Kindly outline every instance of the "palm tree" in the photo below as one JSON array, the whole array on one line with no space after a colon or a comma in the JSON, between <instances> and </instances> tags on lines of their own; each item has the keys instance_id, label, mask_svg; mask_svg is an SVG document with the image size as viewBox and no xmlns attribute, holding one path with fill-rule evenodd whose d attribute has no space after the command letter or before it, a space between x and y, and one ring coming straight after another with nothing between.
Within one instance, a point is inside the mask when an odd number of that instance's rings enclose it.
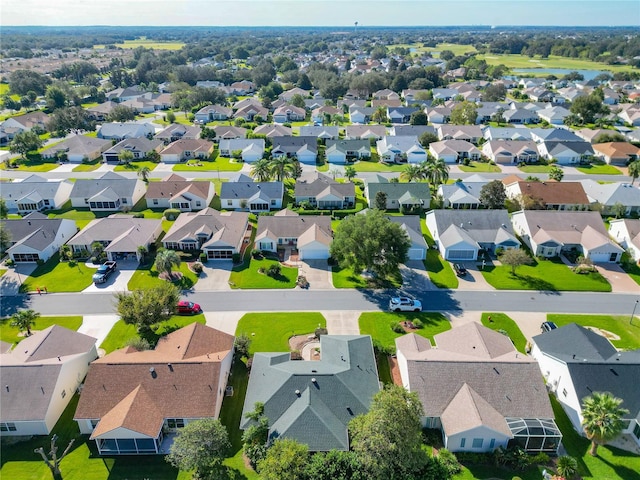
<instances>
[{"instance_id":1,"label":"palm tree","mask_svg":"<svg viewBox=\"0 0 640 480\"><path fill-rule=\"evenodd\" d=\"M277 181L282 181L286 178L289 178L293 176L295 169L294 160L285 156L279 156L274 158L270 162L270 167L272 175L276 178Z\"/></svg>"},{"instance_id":2,"label":"palm tree","mask_svg":"<svg viewBox=\"0 0 640 480\"><path fill-rule=\"evenodd\" d=\"M137 173L138 175L145 183L148 182L149 173L151 172L150 168L146 166L143 166L139 168Z\"/></svg>"},{"instance_id":3,"label":"palm tree","mask_svg":"<svg viewBox=\"0 0 640 480\"><path fill-rule=\"evenodd\" d=\"M593 392L592 395L585 397L582 402L583 427L587 436L592 441L590 452L591 456L597 456L597 451L598 445L603 444L614 439L621 433L624 428L624 424L623 417L630 412L620 406L623 400L614 396L608 392Z\"/></svg>"},{"instance_id":4,"label":"palm tree","mask_svg":"<svg viewBox=\"0 0 640 480\"><path fill-rule=\"evenodd\" d=\"M328 172L332 175L333 180L334 180L341 174L341 170L339 168L335 167Z\"/></svg>"},{"instance_id":5,"label":"palm tree","mask_svg":"<svg viewBox=\"0 0 640 480\"><path fill-rule=\"evenodd\" d=\"M26 331L27 336L31 336L31 327L35 325L35 321L40 317L40 314L30 309L28 310L22 310L17 312L11 317L11 321L10 325L13 327L17 327L21 332Z\"/></svg>"},{"instance_id":6,"label":"palm tree","mask_svg":"<svg viewBox=\"0 0 640 480\"><path fill-rule=\"evenodd\" d=\"M379 124L384 123L388 121L387 112L387 108L383 106L379 106L371 116L371 120L378 123Z\"/></svg>"},{"instance_id":7,"label":"palm tree","mask_svg":"<svg viewBox=\"0 0 640 480\"><path fill-rule=\"evenodd\" d=\"M558 458L556 466L558 474L567 479L572 478L577 472L578 465L577 461L574 457L563 455Z\"/></svg>"},{"instance_id":8,"label":"palm tree","mask_svg":"<svg viewBox=\"0 0 640 480\"><path fill-rule=\"evenodd\" d=\"M104 245L99 241L95 241L91 244L91 248L93 256L99 259L102 254L104 250Z\"/></svg>"},{"instance_id":9,"label":"palm tree","mask_svg":"<svg viewBox=\"0 0 640 480\"><path fill-rule=\"evenodd\" d=\"M421 180L425 178L425 169L421 165L411 164L407 164L404 168L400 176L404 180L408 182L416 181Z\"/></svg>"},{"instance_id":10,"label":"palm tree","mask_svg":"<svg viewBox=\"0 0 640 480\"><path fill-rule=\"evenodd\" d=\"M145 258L145 257L148 252L147 248L143 245L139 245L141 246L138 246L137 251L140 257L141 262L144 262Z\"/></svg>"},{"instance_id":11,"label":"palm tree","mask_svg":"<svg viewBox=\"0 0 640 480\"><path fill-rule=\"evenodd\" d=\"M440 185L444 183L448 180L449 176L449 167L443 159L433 159L425 162L424 166L425 172L425 176L434 191Z\"/></svg>"},{"instance_id":12,"label":"palm tree","mask_svg":"<svg viewBox=\"0 0 640 480\"><path fill-rule=\"evenodd\" d=\"M135 157L132 151L125 149L124 149L119 152L118 157L120 163L123 164L127 165L132 161L133 161Z\"/></svg>"},{"instance_id":13,"label":"palm tree","mask_svg":"<svg viewBox=\"0 0 640 480\"><path fill-rule=\"evenodd\" d=\"M346 166L344 170L344 177L351 181L353 180L357 173L355 167L351 166Z\"/></svg>"},{"instance_id":14,"label":"palm tree","mask_svg":"<svg viewBox=\"0 0 640 480\"><path fill-rule=\"evenodd\" d=\"M177 252L173 250L162 250L156 255L155 266L157 271L162 273L166 273L171 280L173 274L171 269L175 266L178 267L181 262L180 258Z\"/></svg>"},{"instance_id":15,"label":"palm tree","mask_svg":"<svg viewBox=\"0 0 640 480\"><path fill-rule=\"evenodd\" d=\"M261 159L256 162L253 165L250 172L251 176L259 182L268 182L271 178L272 174L271 169L271 162L267 159Z\"/></svg>"},{"instance_id":16,"label":"palm tree","mask_svg":"<svg viewBox=\"0 0 640 480\"><path fill-rule=\"evenodd\" d=\"M631 175L632 181L632 186L638 177L640 177L640 159L638 159L633 161L628 164L628 173L630 177Z\"/></svg>"}]
</instances>

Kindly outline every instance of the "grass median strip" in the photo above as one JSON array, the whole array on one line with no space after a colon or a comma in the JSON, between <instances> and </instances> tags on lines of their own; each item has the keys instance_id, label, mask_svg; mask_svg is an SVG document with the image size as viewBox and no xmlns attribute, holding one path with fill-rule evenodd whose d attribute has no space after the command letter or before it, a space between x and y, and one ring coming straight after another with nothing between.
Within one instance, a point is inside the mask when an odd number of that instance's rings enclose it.
<instances>
[{"instance_id":1,"label":"grass median strip","mask_svg":"<svg viewBox=\"0 0 640 480\"><path fill-rule=\"evenodd\" d=\"M363 312L359 319L359 323L360 333L364 335L371 335L373 342L385 348L395 348L395 339L406 333L396 333L391 328L391 323L398 323L404 321L412 321L419 320L423 323L423 328L417 329L412 329L410 333L414 333L429 339L433 344L433 336L437 334L451 329L451 325L448 319L440 313L434 312L404 313L378 312Z\"/></svg>"},{"instance_id":2,"label":"grass median strip","mask_svg":"<svg viewBox=\"0 0 640 480\"><path fill-rule=\"evenodd\" d=\"M490 312L488 313L483 313L481 319L483 325L493 330L506 333L509 337L518 351L522 353L526 353L526 346L527 342L526 338L522 333L515 321L504 313Z\"/></svg>"}]
</instances>

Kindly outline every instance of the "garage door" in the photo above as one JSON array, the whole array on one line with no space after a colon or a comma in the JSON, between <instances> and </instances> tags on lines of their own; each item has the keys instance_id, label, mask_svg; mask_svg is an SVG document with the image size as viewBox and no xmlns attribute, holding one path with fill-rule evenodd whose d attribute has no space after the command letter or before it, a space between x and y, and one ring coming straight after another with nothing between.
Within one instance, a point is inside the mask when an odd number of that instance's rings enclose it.
<instances>
[{"instance_id":1,"label":"garage door","mask_svg":"<svg viewBox=\"0 0 640 480\"><path fill-rule=\"evenodd\" d=\"M329 256L327 249L302 249L299 251L300 259L310 260L308 259L327 259Z\"/></svg>"},{"instance_id":2,"label":"garage door","mask_svg":"<svg viewBox=\"0 0 640 480\"><path fill-rule=\"evenodd\" d=\"M408 253L408 258L411 260L421 260L425 258L425 253L424 249L418 248L411 248Z\"/></svg>"},{"instance_id":3,"label":"garage door","mask_svg":"<svg viewBox=\"0 0 640 480\"><path fill-rule=\"evenodd\" d=\"M471 260L475 259L475 250L450 250L448 253L448 260Z\"/></svg>"},{"instance_id":4,"label":"garage door","mask_svg":"<svg viewBox=\"0 0 640 480\"><path fill-rule=\"evenodd\" d=\"M602 253L590 253L589 257L593 262L598 263L604 263L611 262L611 254L609 253L604 252Z\"/></svg>"},{"instance_id":5,"label":"garage door","mask_svg":"<svg viewBox=\"0 0 640 480\"><path fill-rule=\"evenodd\" d=\"M231 259L233 255L233 250L207 250L207 258L210 259L214 260L221 259Z\"/></svg>"}]
</instances>

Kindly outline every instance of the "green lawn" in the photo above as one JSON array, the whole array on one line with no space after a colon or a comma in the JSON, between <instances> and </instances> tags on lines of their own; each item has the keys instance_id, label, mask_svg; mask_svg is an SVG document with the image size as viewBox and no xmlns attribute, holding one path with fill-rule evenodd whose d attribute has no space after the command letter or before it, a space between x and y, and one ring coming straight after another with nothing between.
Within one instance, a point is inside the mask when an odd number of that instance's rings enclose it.
<instances>
[{"instance_id":1,"label":"green lawn","mask_svg":"<svg viewBox=\"0 0 640 480\"><path fill-rule=\"evenodd\" d=\"M290 350L288 342L291 337L297 335L308 335L313 333L318 326L326 327L326 320L319 312L286 312L284 313L248 313L241 318L236 329L236 336L246 333L251 339L250 353L261 352L286 352Z\"/></svg>"},{"instance_id":2,"label":"green lawn","mask_svg":"<svg viewBox=\"0 0 640 480\"><path fill-rule=\"evenodd\" d=\"M630 277L639 285L640 285L640 267L638 264L632 263L621 263L621 266Z\"/></svg>"},{"instance_id":3,"label":"green lawn","mask_svg":"<svg viewBox=\"0 0 640 480\"><path fill-rule=\"evenodd\" d=\"M173 171L180 172L207 171L233 172L241 170L245 163L235 161L235 160L225 157L218 157L212 161L196 160L190 160L187 162L178 164L173 167Z\"/></svg>"},{"instance_id":4,"label":"green lawn","mask_svg":"<svg viewBox=\"0 0 640 480\"><path fill-rule=\"evenodd\" d=\"M286 289L295 288L299 269L290 267L281 266L281 272L279 276L275 278L269 276L258 272L258 268L268 269L270 265L279 264L278 260L270 258L256 259L248 256L243 263L233 267L229 281L232 288L237 289Z\"/></svg>"},{"instance_id":5,"label":"green lawn","mask_svg":"<svg viewBox=\"0 0 640 480\"><path fill-rule=\"evenodd\" d=\"M611 165L609 165L603 162L593 162L592 164L575 167L581 172L586 174L590 174L597 175L595 174L604 175L621 175L622 173L619 169Z\"/></svg>"},{"instance_id":6,"label":"green lawn","mask_svg":"<svg viewBox=\"0 0 640 480\"><path fill-rule=\"evenodd\" d=\"M42 160L39 154L37 155L33 155L29 154L27 159L20 159L18 168L11 168L10 170L26 171L33 172L47 172L53 170L59 166L59 165L55 159L47 160ZM7 170L6 164L4 162L0 164L0 170Z\"/></svg>"},{"instance_id":7,"label":"green lawn","mask_svg":"<svg viewBox=\"0 0 640 480\"><path fill-rule=\"evenodd\" d=\"M424 263L432 283L439 288L454 289L458 288L459 284L458 278L452 268L450 263L442 259L438 250L432 249L427 249L427 257Z\"/></svg>"},{"instance_id":8,"label":"green lawn","mask_svg":"<svg viewBox=\"0 0 640 480\"><path fill-rule=\"evenodd\" d=\"M73 172L88 172L93 171L97 169L101 166L101 158L99 158L95 160L90 162L84 162L73 169Z\"/></svg>"},{"instance_id":9,"label":"green lawn","mask_svg":"<svg viewBox=\"0 0 640 480\"><path fill-rule=\"evenodd\" d=\"M359 319L359 323L360 333L364 335L371 335L373 342L377 341L383 347L395 347L395 339L403 335L392 331L390 326L392 322L399 322L405 320L413 320L418 319L423 322L425 328L413 330L413 332L428 339L433 342L433 336L439 333L449 330L451 327L450 321L440 313L434 312L404 313L380 312L363 312Z\"/></svg>"},{"instance_id":10,"label":"green lawn","mask_svg":"<svg viewBox=\"0 0 640 480\"><path fill-rule=\"evenodd\" d=\"M100 347L108 353L124 347L127 341L140 336L135 325L126 324L123 320L119 320L114 325ZM154 331L144 335L144 336L153 346L160 337L195 322L205 324L206 321L203 313L198 315L188 316L174 315L168 320L157 324Z\"/></svg>"},{"instance_id":11,"label":"green lawn","mask_svg":"<svg viewBox=\"0 0 640 480\"><path fill-rule=\"evenodd\" d=\"M624 71L632 71L631 65L612 65L590 61L585 59L573 58L550 55L546 58L537 55L532 58L526 55L499 54L490 53L477 55L478 60L484 59L490 65L498 65L502 64L511 69L529 68L550 69L558 68L572 70L604 70L613 72Z\"/></svg>"},{"instance_id":12,"label":"green lawn","mask_svg":"<svg viewBox=\"0 0 640 480\"><path fill-rule=\"evenodd\" d=\"M100 212L94 212L86 208L72 208L70 200L59 209L47 211L49 218L64 218L74 220L79 229L83 228L91 221L97 218L103 218L116 213L112 211ZM163 210L154 210L146 208L146 202L143 198L134 206L130 213L143 213L145 218L152 218L159 219L163 218Z\"/></svg>"},{"instance_id":13,"label":"green lawn","mask_svg":"<svg viewBox=\"0 0 640 480\"><path fill-rule=\"evenodd\" d=\"M159 273L156 269L153 260L147 263L139 266L128 283L128 289L131 290L152 288L160 285L167 280L159 278ZM183 261L175 271L182 273L182 278L173 282L176 286L182 290L190 289L198 282L198 276L189 269L187 262Z\"/></svg>"},{"instance_id":14,"label":"green lawn","mask_svg":"<svg viewBox=\"0 0 640 480\"><path fill-rule=\"evenodd\" d=\"M458 165L461 171L465 172L482 173L486 172L497 173L501 172L500 167L487 162L481 162L473 161L467 166L463 164Z\"/></svg>"},{"instance_id":15,"label":"green lawn","mask_svg":"<svg viewBox=\"0 0 640 480\"><path fill-rule=\"evenodd\" d=\"M552 165L526 165L524 166L518 167L522 172L530 174L541 173L548 173L551 171Z\"/></svg>"},{"instance_id":16,"label":"green lawn","mask_svg":"<svg viewBox=\"0 0 640 480\"><path fill-rule=\"evenodd\" d=\"M43 330L53 325L58 325L73 330L77 330L81 325L83 320L83 316L41 316L36 321L35 325L31 328L32 332ZM0 321L0 340L12 344L17 343L23 339L24 335L20 333L19 329L10 325L10 318L6 318L1 320Z\"/></svg>"},{"instance_id":17,"label":"green lawn","mask_svg":"<svg viewBox=\"0 0 640 480\"><path fill-rule=\"evenodd\" d=\"M575 273L559 259L551 259L547 260L535 260L535 264L518 267L514 276L511 272L511 266L485 266L481 273L490 285L499 290L530 290L553 291L586 291L611 292L611 285L599 273L579 274Z\"/></svg>"},{"instance_id":18,"label":"green lawn","mask_svg":"<svg viewBox=\"0 0 640 480\"><path fill-rule=\"evenodd\" d=\"M488 313L483 313L481 319L483 325L494 330L504 330L512 341L517 350L522 353L526 353L526 347L527 341L514 320L505 314L494 312L490 312Z\"/></svg>"},{"instance_id":19,"label":"green lawn","mask_svg":"<svg viewBox=\"0 0 640 480\"><path fill-rule=\"evenodd\" d=\"M6 273L7 269L0 269L0 277L1 277Z\"/></svg>"},{"instance_id":20,"label":"green lawn","mask_svg":"<svg viewBox=\"0 0 640 480\"><path fill-rule=\"evenodd\" d=\"M362 160L358 161L353 165L357 172L396 172L400 173L405 169L406 164L395 164L381 163L372 157L372 160Z\"/></svg>"},{"instance_id":21,"label":"green lawn","mask_svg":"<svg viewBox=\"0 0 640 480\"><path fill-rule=\"evenodd\" d=\"M113 170L117 172L120 171L137 171L143 167L147 167L151 171L155 169L158 164L152 161L148 161L142 160L144 161L133 161L129 163L116 165Z\"/></svg>"},{"instance_id":22,"label":"green lawn","mask_svg":"<svg viewBox=\"0 0 640 480\"><path fill-rule=\"evenodd\" d=\"M634 480L640 480L640 456L612 447L604 445L598 447L598 457L594 457L589 454L590 441L580 435L574 430L570 421L560 404L554 396L550 395L551 404L554 410L555 420L563 435L562 442L568 454L578 460L578 473L583 479Z\"/></svg>"},{"instance_id":23,"label":"green lawn","mask_svg":"<svg viewBox=\"0 0 640 480\"><path fill-rule=\"evenodd\" d=\"M159 50L181 50L185 45L186 43L174 41L158 41L144 37L133 40L124 40L124 43L115 44L115 46L125 49L134 49L140 47ZM102 45L95 45L94 48L103 47Z\"/></svg>"},{"instance_id":24,"label":"green lawn","mask_svg":"<svg viewBox=\"0 0 640 480\"><path fill-rule=\"evenodd\" d=\"M394 288L400 288L402 285L402 278L399 272L396 275L383 280L382 282L378 281L374 284L371 280L353 272L353 270L349 268L341 268L338 266L333 266L332 271L332 280L335 288L373 288L377 287Z\"/></svg>"},{"instance_id":25,"label":"green lawn","mask_svg":"<svg viewBox=\"0 0 640 480\"><path fill-rule=\"evenodd\" d=\"M140 480L151 479L174 480L190 480L191 473L180 472L168 464L162 455L139 456L135 455L129 456L99 457L94 442L88 440L88 436L80 434L77 423L73 420L79 397L75 394L51 433L58 435L58 451L60 455L73 437L75 442L70 452L60 463L63 480ZM29 440L11 445L2 445L2 464L0 468L0 478L26 480L49 480L53 477L39 455L34 453L35 448L44 447L47 452L50 445L49 437L38 436Z\"/></svg>"},{"instance_id":26,"label":"green lawn","mask_svg":"<svg viewBox=\"0 0 640 480\"><path fill-rule=\"evenodd\" d=\"M46 263L37 267L34 271L22 284L21 291L28 292L32 292L39 288L45 287L50 293L61 292L80 292L92 284L92 277L96 270L85 266L83 262L60 262L57 251Z\"/></svg>"},{"instance_id":27,"label":"green lawn","mask_svg":"<svg viewBox=\"0 0 640 480\"><path fill-rule=\"evenodd\" d=\"M556 314L547 314L547 320L552 321L559 326L575 323L585 327L592 326L611 332L619 336L621 340L611 340L611 342L616 348L628 350L640 348L640 321L636 318L630 325L630 315L615 316L605 315Z\"/></svg>"}]
</instances>

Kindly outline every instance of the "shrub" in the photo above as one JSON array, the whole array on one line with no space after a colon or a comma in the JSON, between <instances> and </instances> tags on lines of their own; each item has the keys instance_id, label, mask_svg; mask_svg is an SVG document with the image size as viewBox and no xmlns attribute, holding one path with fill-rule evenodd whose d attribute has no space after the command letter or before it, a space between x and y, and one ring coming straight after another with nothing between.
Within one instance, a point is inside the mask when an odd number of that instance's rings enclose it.
<instances>
[{"instance_id":1,"label":"shrub","mask_svg":"<svg viewBox=\"0 0 640 480\"><path fill-rule=\"evenodd\" d=\"M98 258L94 256L93 255L90 259L90 262L94 264L97 264L98 262Z\"/></svg>"},{"instance_id":2,"label":"shrub","mask_svg":"<svg viewBox=\"0 0 640 480\"><path fill-rule=\"evenodd\" d=\"M281 266L278 264L271 264L268 268L266 272L267 275L273 278L280 276L281 272Z\"/></svg>"},{"instance_id":3,"label":"shrub","mask_svg":"<svg viewBox=\"0 0 640 480\"><path fill-rule=\"evenodd\" d=\"M232 256L232 262L236 264L241 262L241 255L238 253L233 253Z\"/></svg>"},{"instance_id":4,"label":"shrub","mask_svg":"<svg viewBox=\"0 0 640 480\"><path fill-rule=\"evenodd\" d=\"M325 335L328 334L328 330L327 329L322 327L319 327L315 329L314 333L317 338L320 338L321 335Z\"/></svg>"},{"instance_id":5,"label":"shrub","mask_svg":"<svg viewBox=\"0 0 640 480\"><path fill-rule=\"evenodd\" d=\"M423 322L421 320L417 319L416 319L412 321L413 324L416 329L422 329L424 326Z\"/></svg>"},{"instance_id":6,"label":"shrub","mask_svg":"<svg viewBox=\"0 0 640 480\"><path fill-rule=\"evenodd\" d=\"M180 214L180 210L176 209L167 209L163 212L163 216L168 220L174 221L179 215Z\"/></svg>"},{"instance_id":7,"label":"shrub","mask_svg":"<svg viewBox=\"0 0 640 480\"><path fill-rule=\"evenodd\" d=\"M203 253L202 252L199 256L199 261L203 263L206 263L208 259L207 256L207 254Z\"/></svg>"},{"instance_id":8,"label":"shrub","mask_svg":"<svg viewBox=\"0 0 640 480\"><path fill-rule=\"evenodd\" d=\"M146 339L138 337L133 337L133 338L128 339L124 346L129 346L134 348L139 351L149 350L151 347L149 343Z\"/></svg>"},{"instance_id":9,"label":"shrub","mask_svg":"<svg viewBox=\"0 0 640 480\"><path fill-rule=\"evenodd\" d=\"M531 462L532 464L545 465L549 463L550 459L549 455L543 452L540 452L531 458Z\"/></svg>"},{"instance_id":10,"label":"shrub","mask_svg":"<svg viewBox=\"0 0 640 480\"><path fill-rule=\"evenodd\" d=\"M37 265L39 266L44 265L45 261L42 259L38 259L36 262Z\"/></svg>"},{"instance_id":11,"label":"shrub","mask_svg":"<svg viewBox=\"0 0 640 480\"><path fill-rule=\"evenodd\" d=\"M5 261L5 264L7 267L11 267L15 266L15 263L13 259L10 258Z\"/></svg>"},{"instance_id":12,"label":"shrub","mask_svg":"<svg viewBox=\"0 0 640 480\"><path fill-rule=\"evenodd\" d=\"M396 333L404 333L404 329L403 328L400 324L399 322L391 322L390 328Z\"/></svg>"},{"instance_id":13,"label":"shrub","mask_svg":"<svg viewBox=\"0 0 640 480\"><path fill-rule=\"evenodd\" d=\"M303 359L300 351L298 350L293 350L290 355L291 360L301 360Z\"/></svg>"},{"instance_id":14,"label":"shrub","mask_svg":"<svg viewBox=\"0 0 640 480\"><path fill-rule=\"evenodd\" d=\"M453 453L446 449L442 448L439 451L437 456L440 462L446 470L451 477L461 472L461 466L458 461L456 457Z\"/></svg>"},{"instance_id":15,"label":"shrub","mask_svg":"<svg viewBox=\"0 0 640 480\"><path fill-rule=\"evenodd\" d=\"M253 249L251 253L252 258L254 259L258 259L262 258L262 252L258 249Z\"/></svg>"},{"instance_id":16,"label":"shrub","mask_svg":"<svg viewBox=\"0 0 640 480\"><path fill-rule=\"evenodd\" d=\"M203 270L203 265L200 263L197 262L192 265L192 269L194 272L195 273L199 275Z\"/></svg>"},{"instance_id":17,"label":"shrub","mask_svg":"<svg viewBox=\"0 0 640 480\"><path fill-rule=\"evenodd\" d=\"M75 260L69 260L68 262L68 266L71 267L75 267L77 265L77 261Z\"/></svg>"},{"instance_id":18,"label":"shrub","mask_svg":"<svg viewBox=\"0 0 640 480\"><path fill-rule=\"evenodd\" d=\"M142 212L136 212L135 214L134 212L133 218L144 218L144 213Z\"/></svg>"}]
</instances>

